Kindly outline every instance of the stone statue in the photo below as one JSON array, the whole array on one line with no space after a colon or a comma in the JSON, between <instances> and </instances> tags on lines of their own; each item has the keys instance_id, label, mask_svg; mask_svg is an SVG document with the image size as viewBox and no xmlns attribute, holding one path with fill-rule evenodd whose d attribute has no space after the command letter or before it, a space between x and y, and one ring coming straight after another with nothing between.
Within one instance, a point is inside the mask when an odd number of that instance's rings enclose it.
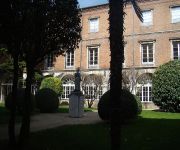
<instances>
[{"instance_id":1,"label":"stone statue","mask_svg":"<svg viewBox=\"0 0 180 150\"><path fill-rule=\"evenodd\" d=\"M81 78L80 69L78 67L75 74L75 91L80 91L80 86Z\"/></svg>"},{"instance_id":2,"label":"stone statue","mask_svg":"<svg viewBox=\"0 0 180 150\"><path fill-rule=\"evenodd\" d=\"M80 70L78 67L75 74L75 90L70 94L69 99L69 113L70 117L77 118L83 117L84 109L84 97L81 91L80 92L80 87L81 77Z\"/></svg>"}]
</instances>

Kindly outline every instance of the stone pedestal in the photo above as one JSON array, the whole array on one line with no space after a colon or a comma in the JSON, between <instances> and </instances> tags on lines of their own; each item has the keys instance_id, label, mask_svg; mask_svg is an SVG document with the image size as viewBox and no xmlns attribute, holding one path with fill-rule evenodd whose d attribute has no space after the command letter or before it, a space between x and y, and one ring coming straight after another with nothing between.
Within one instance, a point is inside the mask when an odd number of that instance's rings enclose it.
<instances>
[{"instance_id":1,"label":"stone pedestal","mask_svg":"<svg viewBox=\"0 0 180 150\"><path fill-rule=\"evenodd\" d=\"M83 116L84 110L84 98L83 94L79 91L75 91L73 92L72 92L69 98L69 113L70 117L79 118Z\"/></svg>"}]
</instances>

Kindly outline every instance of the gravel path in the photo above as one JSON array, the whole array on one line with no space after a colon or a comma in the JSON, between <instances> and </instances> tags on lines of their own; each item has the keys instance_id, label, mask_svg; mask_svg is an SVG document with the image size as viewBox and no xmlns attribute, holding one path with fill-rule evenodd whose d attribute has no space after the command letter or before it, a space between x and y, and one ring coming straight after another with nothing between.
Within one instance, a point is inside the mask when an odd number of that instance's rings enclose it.
<instances>
[{"instance_id":1,"label":"gravel path","mask_svg":"<svg viewBox=\"0 0 180 150\"><path fill-rule=\"evenodd\" d=\"M97 112L86 112L82 118L71 118L68 113L43 114L36 115L31 117L31 132L34 132L47 129L53 128L65 125L69 125L84 124L92 124L97 123L102 121L100 119ZM8 127L5 123L4 125L0 125L0 140L3 139L7 139L8 137ZM17 124L16 127L16 136L18 132L19 134L20 124Z\"/></svg>"}]
</instances>

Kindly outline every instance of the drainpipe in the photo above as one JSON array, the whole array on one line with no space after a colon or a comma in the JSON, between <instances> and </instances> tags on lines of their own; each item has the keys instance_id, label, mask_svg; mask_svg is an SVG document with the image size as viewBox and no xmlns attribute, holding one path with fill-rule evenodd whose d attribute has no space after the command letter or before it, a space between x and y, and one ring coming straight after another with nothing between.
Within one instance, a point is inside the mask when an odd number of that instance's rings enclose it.
<instances>
[{"instance_id":1,"label":"drainpipe","mask_svg":"<svg viewBox=\"0 0 180 150\"><path fill-rule=\"evenodd\" d=\"M135 91L135 56L134 41L135 36L134 27L134 14L135 12L133 6L132 7L132 13L133 17L132 22L132 56L133 54L132 59L132 79L131 77L132 82L131 86L132 90L132 94L136 94Z\"/></svg>"},{"instance_id":2,"label":"drainpipe","mask_svg":"<svg viewBox=\"0 0 180 150\"><path fill-rule=\"evenodd\" d=\"M79 68L81 72L82 62L82 40L83 42L82 36L82 32L81 30L81 35L80 48L80 65ZM83 30L83 15L81 18L81 26ZM82 13L82 8L81 11Z\"/></svg>"}]
</instances>

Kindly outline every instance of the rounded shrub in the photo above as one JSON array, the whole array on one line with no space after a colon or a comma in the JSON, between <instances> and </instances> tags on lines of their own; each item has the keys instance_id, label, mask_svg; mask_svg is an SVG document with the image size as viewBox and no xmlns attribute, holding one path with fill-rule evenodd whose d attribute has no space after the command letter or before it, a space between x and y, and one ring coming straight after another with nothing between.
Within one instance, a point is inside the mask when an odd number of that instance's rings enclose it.
<instances>
[{"instance_id":1,"label":"rounded shrub","mask_svg":"<svg viewBox=\"0 0 180 150\"><path fill-rule=\"evenodd\" d=\"M171 61L165 64L164 64L158 68L157 69L153 75L152 83L153 89L153 102L162 110L168 112L180 112L180 61L176 60L177 61Z\"/></svg>"},{"instance_id":2,"label":"rounded shrub","mask_svg":"<svg viewBox=\"0 0 180 150\"><path fill-rule=\"evenodd\" d=\"M109 120L110 116L109 117L110 113L110 106L109 108L110 103L109 98L110 100L110 91L108 91L104 93L101 97L98 104L98 111L99 117L103 120Z\"/></svg>"},{"instance_id":3,"label":"rounded shrub","mask_svg":"<svg viewBox=\"0 0 180 150\"><path fill-rule=\"evenodd\" d=\"M123 121L134 118L137 116L138 112L138 105L136 100L133 94L132 94L127 90L123 89L122 92L121 103L121 107L120 105L119 112L122 114L119 114L119 119L121 115L122 119L124 120ZM107 91L100 99L99 103L98 104L98 113L101 119L104 120L109 120L110 118L110 91Z\"/></svg>"},{"instance_id":4,"label":"rounded shrub","mask_svg":"<svg viewBox=\"0 0 180 150\"><path fill-rule=\"evenodd\" d=\"M140 114L141 114L142 110L142 104L140 98L138 96L134 95L135 99L136 99L137 107L137 113Z\"/></svg>"},{"instance_id":5,"label":"rounded shrub","mask_svg":"<svg viewBox=\"0 0 180 150\"><path fill-rule=\"evenodd\" d=\"M24 97L25 99L24 95L25 97L25 89L22 88L18 89L17 90L17 98L15 106L16 104L16 108L21 115L23 111L23 108L25 104ZM12 93L13 92L9 93L5 99L5 106L9 111L11 108L13 98L12 97ZM35 98L33 94L31 94L31 101L30 106L30 110L32 113L35 108Z\"/></svg>"},{"instance_id":6,"label":"rounded shrub","mask_svg":"<svg viewBox=\"0 0 180 150\"><path fill-rule=\"evenodd\" d=\"M59 103L58 95L52 90L47 88L44 88L40 90L36 93L35 97L37 106L37 108L41 111L39 112L48 113L54 112L58 109Z\"/></svg>"},{"instance_id":7,"label":"rounded shrub","mask_svg":"<svg viewBox=\"0 0 180 150\"><path fill-rule=\"evenodd\" d=\"M55 77L46 77L48 78L44 78L41 83L40 88L40 89L47 88L51 89L55 92L56 92L57 95L58 93L58 96L62 94L63 89L61 80L59 78Z\"/></svg>"}]
</instances>

